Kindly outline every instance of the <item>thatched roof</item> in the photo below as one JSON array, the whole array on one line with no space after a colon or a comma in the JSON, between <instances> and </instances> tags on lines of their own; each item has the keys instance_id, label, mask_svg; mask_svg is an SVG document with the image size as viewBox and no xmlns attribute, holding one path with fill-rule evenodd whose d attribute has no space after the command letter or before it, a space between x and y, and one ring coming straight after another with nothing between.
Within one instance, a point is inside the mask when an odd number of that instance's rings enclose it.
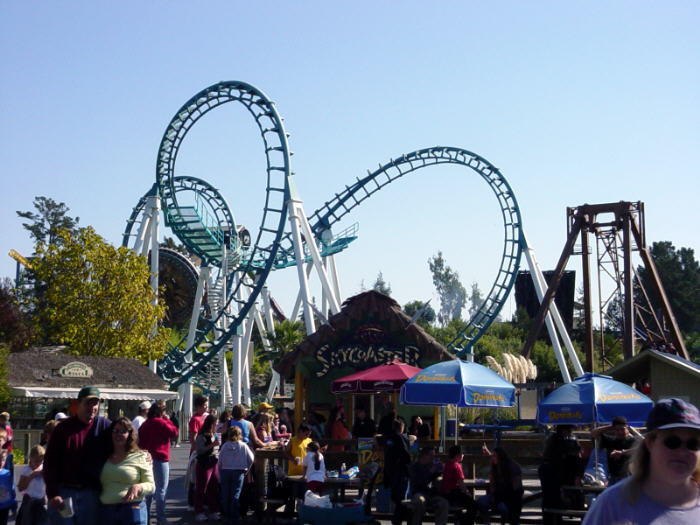
<instances>
[{"instance_id":1,"label":"thatched roof","mask_svg":"<svg viewBox=\"0 0 700 525\"><path fill-rule=\"evenodd\" d=\"M431 361L449 360L455 358L441 344L416 323L410 323L411 318L402 311L398 303L390 297L372 290L348 298L343 304L339 313L330 317L328 325L323 325L310 335L273 367L284 377L289 377L297 364L302 358L315 355L316 351L326 345L335 347L357 336L357 329L369 324L381 327L383 332L381 336L385 341L395 344L414 346L421 350L424 358Z\"/></svg>"},{"instance_id":2,"label":"thatched roof","mask_svg":"<svg viewBox=\"0 0 700 525\"><path fill-rule=\"evenodd\" d=\"M7 379L10 387L78 388L88 384L106 388L149 389L167 390L167 384L147 367L135 359L69 355L62 350L66 347L46 347L31 349L23 352L11 353L8 357L8 374ZM58 371L67 364L75 361L83 363L93 369L93 375L89 378L59 376Z\"/></svg>"}]
</instances>

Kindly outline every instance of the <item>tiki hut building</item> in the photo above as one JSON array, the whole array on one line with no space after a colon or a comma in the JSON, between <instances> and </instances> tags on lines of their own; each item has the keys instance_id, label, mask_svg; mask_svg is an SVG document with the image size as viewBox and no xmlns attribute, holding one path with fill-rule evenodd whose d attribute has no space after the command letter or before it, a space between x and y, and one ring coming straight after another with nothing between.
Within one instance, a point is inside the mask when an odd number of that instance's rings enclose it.
<instances>
[{"instance_id":1,"label":"tiki hut building","mask_svg":"<svg viewBox=\"0 0 700 525\"><path fill-rule=\"evenodd\" d=\"M437 362L455 358L443 346L403 312L395 300L371 289L348 299L343 304L339 313L330 317L316 332L310 335L273 367L281 376L295 385L295 425L307 418L310 412L326 415L339 400L331 391L332 381L358 371L388 363L395 359L410 365L423 368ZM392 399L396 407L396 395L369 395L363 396L343 396L348 423L352 424L354 407L360 404L371 414L381 415L383 407ZM399 407L399 413L405 417L404 409L416 414L416 408ZM426 417L433 414L432 409L426 409Z\"/></svg>"}]
</instances>

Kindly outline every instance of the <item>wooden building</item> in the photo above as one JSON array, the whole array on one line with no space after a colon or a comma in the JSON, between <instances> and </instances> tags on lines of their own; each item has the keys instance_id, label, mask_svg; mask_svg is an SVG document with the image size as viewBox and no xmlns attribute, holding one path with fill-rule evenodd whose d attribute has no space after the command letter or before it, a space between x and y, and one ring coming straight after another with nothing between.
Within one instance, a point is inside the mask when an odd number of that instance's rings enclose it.
<instances>
[{"instance_id":1,"label":"wooden building","mask_svg":"<svg viewBox=\"0 0 700 525\"><path fill-rule=\"evenodd\" d=\"M100 389L102 401L99 414L112 418L123 414L130 418L136 417L138 404L145 400L171 400L177 398L177 393L168 391L167 384L147 367L137 360L94 356L74 356L64 352L65 347L45 347L9 354L7 379L11 390L12 399L8 410L11 414L13 428L24 429L41 429L47 419L52 418L57 411L69 414L75 411L78 391L85 385L95 385Z\"/></svg>"},{"instance_id":2,"label":"wooden building","mask_svg":"<svg viewBox=\"0 0 700 525\"><path fill-rule=\"evenodd\" d=\"M630 384L635 383L640 388L645 380L649 381L651 388L650 397L655 401L664 398L675 397L683 399L692 403L696 406L700 406L700 365L676 355L650 349L643 351L631 358L606 371L605 374L611 376L616 380Z\"/></svg>"},{"instance_id":3,"label":"wooden building","mask_svg":"<svg viewBox=\"0 0 700 525\"><path fill-rule=\"evenodd\" d=\"M307 418L310 411L326 414L337 401L336 396L330 392L332 381L357 371L384 364L396 359L404 363L422 368L438 362L455 358L443 346L403 312L397 302L384 294L371 290L349 298L343 304L340 312L332 317L314 333L310 335L274 366L284 379L295 381L295 425ZM356 397L343 399L348 421L351 426L353 417L352 399L363 404L372 415L376 405L379 413L391 396L379 396L363 400ZM406 410L416 412L416 408L399 407L393 395L399 413ZM426 409L426 415L434 414L432 409Z\"/></svg>"}]
</instances>

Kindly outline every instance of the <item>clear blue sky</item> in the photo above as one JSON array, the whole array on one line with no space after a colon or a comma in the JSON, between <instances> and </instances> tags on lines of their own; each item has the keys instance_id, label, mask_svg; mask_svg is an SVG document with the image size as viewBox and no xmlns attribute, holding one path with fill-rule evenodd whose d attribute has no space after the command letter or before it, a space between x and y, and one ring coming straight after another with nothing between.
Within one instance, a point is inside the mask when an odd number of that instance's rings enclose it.
<instances>
[{"instance_id":1,"label":"clear blue sky","mask_svg":"<svg viewBox=\"0 0 700 525\"><path fill-rule=\"evenodd\" d=\"M648 240L670 240L677 246L698 248L700 148L700 7L694 2L366 2L53 2L4 2L0 6L0 114L0 276L14 276L14 262L6 255L10 247L29 255L33 247L15 211L32 209L32 199L40 194L66 203L82 225L89 225L117 245L132 207L154 181L156 151L166 125L181 105L197 91L220 80L243 80L259 87L276 102L290 136L296 182L308 215L351 181L394 156L432 145L456 146L481 154L502 170L519 200L526 232L544 269L554 267L566 237L565 207L622 200L646 202ZM344 297L370 286L380 270L400 303L434 296L426 260L440 249L467 287L475 280L485 292L494 280L502 248L502 225L496 201L484 182L470 170L446 168L423 170L388 187L360 207L343 225L360 222L360 239L338 258ZM202 119L185 140L177 166L179 173L201 176L222 190L240 223L257 226L264 195L262 145L251 120L240 109L226 106ZM290 310L296 288L296 273L291 269L274 276L270 285L285 309Z\"/></svg>"}]
</instances>

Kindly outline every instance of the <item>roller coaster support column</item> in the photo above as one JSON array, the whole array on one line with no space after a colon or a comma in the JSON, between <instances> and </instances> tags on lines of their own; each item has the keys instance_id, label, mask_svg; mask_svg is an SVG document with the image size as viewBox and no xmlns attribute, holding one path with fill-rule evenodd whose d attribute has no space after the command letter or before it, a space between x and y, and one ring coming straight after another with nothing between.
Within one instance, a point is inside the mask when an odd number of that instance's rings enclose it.
<instances>
[{"instance_id":1,"label":"roller coaster support column","mask_svg":"<svg viewBox=\"0 0 700 525\"><path fill-rule=\"evenodd\" d=\"M562 374L563 381L567 383L571 381L571 377L566 364L559 337L560 336L564 343L575 371L577 377L583 375L583 370L557 307L552 300L546 313L545 321L559 367ZM521 232L522 244L523 250L526 257L534 287L539 301L542 303L547 289L547 283L535 258L534 251L529 246L524 232Z\"/></svg>"},{"instance_id":2,"label":"roller coaster support column","mask_svg":"<svg viewBox=\"0 0 700 525\"><path fill-rule=\"evenodd\" d=\"M205 286L209 279L209 275L211 270L211 266L201 266L199 275L188 332L188 336L186 342L186 348L190 348L194 343L198 323L200 316L200 308L202 301ZM189 420L192 414L192 401L193 387L190 381L182 384L178 389L178 412L181 412L181 421L185 422ZM186 356L185 360L191 360L191 356Z\"/></svg>"},{"instance_id":3,"label":"roller coaster support column","mask_svg":"<svg viewBox=\"0 0 700 525\"><path fill-rule=\"evenodd\" d=\"M158 304L159 265L159 244L158 237L159 231L160 199L157 194L149 198L148 207L150 214L150 237L151 245L150 256L151 274L152 300L154 306ZM157 360L149 360L149 368L155 373L157 370ZM152 333L155 337L158 329L158 323L154 322Z\"/></svg>"},{"instance_id":4,"label":"roller coaster support column","mask_svg":"<svg viewBox=\"0 0 700 525\"><path fill-rule=\"evenodd\" d=\"M292 232L293 246L295 254L296 264L300 286L301 304L303 308L304 316L304 320L307 336L315 332L315 325L313 313L311 305L307 274L303 266L304 257L303 248L303 243L299 227L300 217L295 213L292 201L288 202L288 211Z\"/></svg>"},{"instance_id":5,"label":"roller coaster support column","mask_svg":"<svg viewBox=\"0 0 700 525\"><path fill-rule=\"evenodd\" d=\"M303 297L302 286L297 295L294 306L291 313L290 318L293 321L299 318L299 312L303 304ZM305 274L307 282L313 268L313 262L308 262L305 269Z\"/></svg>"},{"instance_id":6,"label":"roller coaster support column","mask_svg":"<svg viewBox=\"0 0 700 525\"><path fill-rule=\"evenodd\" d=\"M241 377L242 355L242 333L238 332L233 336L234 340L232 354L231 392L232 396L232 403L235 405L241 403ZM238 286L236 293L236 299L242 304L248 299L243 297L243 286ZM236 278L241 279L242 275L238 271ZM243 328L245 325L245 320L241 324Z\"/></svg>"},{"instance_id":7,"label":"roller coaster support column","mask_svg":"<svg viewBox=\"0 0 700 525\"><path fill-rule=\"evenodd\" d=\"M300 199L297 195L295 187L290 183L290 192L287 204L288 214L292 230L292 238L298 274L304 307L304 313L307 335L315 331L312 308L310 308L311 300L308 287L308 281L304 265L305 258L303 248L305 239L314 267L321 281L323 292L327 296L331 312L335 314L340 311L339 298L335 296L323 264L321 256L316 243L316 238L309 224Z\"/></svg>"},{"instance_id":8,"label":"roller coaster support column","mask_svg":"<svg viewBox=\"0 0 700 525\"><path fill-rule=\"evenodd\" d=\"M551 280L541 301L540 307L535 318L522 353L525 357L529 357L543 323L551 308L554 304L554 295L557 289L576 240L582 226L582 217L578 216L573 223L564 248L562 252ZM582 368L573 348L566 347L578 376L583 374ZM566 329L562 329L562 334L566 333ZM566 377L562 369L562 372L566 382ZM563 366L560 362L560 368Z\"/></svg>"}]
</instances>

